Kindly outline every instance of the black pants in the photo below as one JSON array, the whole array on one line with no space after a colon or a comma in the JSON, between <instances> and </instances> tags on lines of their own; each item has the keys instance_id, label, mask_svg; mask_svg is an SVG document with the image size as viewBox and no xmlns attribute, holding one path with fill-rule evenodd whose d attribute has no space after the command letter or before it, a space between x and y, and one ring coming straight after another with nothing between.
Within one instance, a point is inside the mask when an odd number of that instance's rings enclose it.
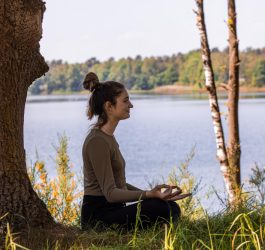
<instances>
[{"instance_id":1,"label":"black pants","mask_svg":"<svg viewBox=\"0 0 265 250\"><path fill-rule=\"evenodd\" d=\"M172 220L175 221L179 218L180 214L180 209L177 203L170 201L166 201L159 199L148 199L143 201L128 205L124 203L108 203L104 196L96 196L84 195L81 213L81 223L82 229L88 229L94 227L98 224L102 224L108 226L115 224L125 228L129 229L133 228L137 219L137 209L139 212L140 221L139 226L145 228L153 224L159 222L168 223L170 220L170 216L172 216Z\"/></svg>"}]
</instances>

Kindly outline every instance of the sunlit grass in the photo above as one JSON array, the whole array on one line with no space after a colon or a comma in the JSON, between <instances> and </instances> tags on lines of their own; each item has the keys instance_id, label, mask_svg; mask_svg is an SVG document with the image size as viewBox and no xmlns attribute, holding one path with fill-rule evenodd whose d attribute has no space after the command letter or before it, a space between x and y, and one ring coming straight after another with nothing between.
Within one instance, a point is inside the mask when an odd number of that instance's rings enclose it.
<instances>
[{"instance_id":1,"label":"sunlit grass","mask_svg":"<svg viewBox=\"0 0 265 250\"><path fill-rule=\"evenodd\" d=\"M237 213L212 216L205 215L205 218L193 221L186 217L179 220L178 224L170 223L169 225L155 226L145 230L122 231L109 229L101 232L92 230L83 232L77 228L67 229L53 232L47 231L31 231L28 236L28 241L25 246L30 249L127 249L131 248L136 249L165 249L169 250L176 249L221 249L225 250L230 249L265 249L264 241L265 225L263 214L264 211L254 211L246 213ZM6 249L20 249L18 243L16 243L16 236L11 234L9 230L6 237Z\"/></svg>"},{"instance_id":2,"label":"sunlit grass","mask_svg":"<svg viewBox=\"0 0 265 250\"><path fill-rule=\"evenodd\" d=\"M130 248L137 249L215 249L265 249L264 239L265 231L264 210L260 210L243 213L234 213L220 214L213 216L209 216L205 213L205 217L197 220L191 220L186 217L181 218L176 224L172 223L160 226L156 225L146 230L135 229L131 231L122 231L110 229L103 231L98 231L92 230L83 232L77 228L67 228L55 231L47 231L41 230L28 232L27 238L21 240L28 249L126 249ZM19 235L12 234L7 224L8 229L6 234L5 249L21 249Z\"/></svg>"}]
</instances>

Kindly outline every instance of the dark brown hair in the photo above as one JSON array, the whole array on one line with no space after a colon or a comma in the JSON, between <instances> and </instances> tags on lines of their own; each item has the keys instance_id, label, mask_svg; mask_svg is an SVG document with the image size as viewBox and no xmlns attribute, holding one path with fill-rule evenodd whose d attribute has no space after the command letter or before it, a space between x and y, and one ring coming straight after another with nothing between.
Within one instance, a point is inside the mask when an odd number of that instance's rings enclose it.
<instances>
[{"instance_id":1,"label":"dark brown hair","mask_svg":"<svg viewBox=\"0 0 265 250\"><path fill-rule=\"evenodd\" d=\"M87 116L90 121L94 116L98 116L98 120L94 127L96 127L100 128L107 123L108 119L106 112L104 108L104 104L108 101L113 105L116 105L116 98L122 93L125 88L124 85L118 82L113 81L99 82L98 76L94 73L93 72L89 72L86 76L83 83L84 88L90 91L91 95L88 104Z\"/></svg>"}]
</instances>

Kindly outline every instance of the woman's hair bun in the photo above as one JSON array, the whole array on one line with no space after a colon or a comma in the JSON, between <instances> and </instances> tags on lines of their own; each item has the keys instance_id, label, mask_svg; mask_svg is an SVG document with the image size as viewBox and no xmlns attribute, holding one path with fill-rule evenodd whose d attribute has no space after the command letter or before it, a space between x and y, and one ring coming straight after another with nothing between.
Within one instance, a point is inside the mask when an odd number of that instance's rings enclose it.
<instances>
[{"instance_id":1,"label":"woman's hair bun","mask_svg":"<svg viewBox=\"0 0 265 250\"><path fill-rule=\"evenodd\" d=\"M100 83L98 77L95 73L91 72L89 72L86 76L83 83L83 87L88 90L92 92L96 87L100 85Z\"/></svg>"}]
</instances>

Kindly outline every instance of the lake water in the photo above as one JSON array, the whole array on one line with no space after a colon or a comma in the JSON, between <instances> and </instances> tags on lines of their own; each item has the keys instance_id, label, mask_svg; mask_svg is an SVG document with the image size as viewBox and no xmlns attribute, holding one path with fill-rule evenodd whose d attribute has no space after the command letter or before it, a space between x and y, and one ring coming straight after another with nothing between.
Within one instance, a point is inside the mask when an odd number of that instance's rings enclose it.
<instances>
[{"instance_id":1,"label":"lake water","mask_svg":"<svg viewBox=\"0 0 265 250\"><path fill-rule=\"evenodd\" d=\"M115 132L115 136L126 161L126 170L127 182L131 183L142 188L148 188L148 183L163 178L167 179L169 173L183 162L195 145L195 155L190 164L190 170L197 179L202 178L201 190L198 195L205 193L213 186L218 190L224 191L223 180L216 157L216 148L215 139L209 107L208 100L197 96L195 100L191 95L166 96L150 95L130 95L134 107L131 111L131 118L120 122ZM62 97L28 97L25 114L25 125L24 132L28 165L36 160L36 150L38 151L39 159L44 160L51 176L55 175L55 154L54 145L58 145L58 134L65 133L69 139L69 156L76 172L81 173L82 165L82 158L81 151L83 142L92 122L87 120L86 113L87 100L85 96L66 96ZM241 162L242 166L242 181L247 180L254 163L265 164L265 96L260 94L259 98L240 98L240 110L239 114L242 154ZM225 100L220 100L221 112L226 112ZM226 129L225 116L223 116L223 124ZM209 205L208 201L203 200L205 206Z\"/></svg>"}]
</instances>

